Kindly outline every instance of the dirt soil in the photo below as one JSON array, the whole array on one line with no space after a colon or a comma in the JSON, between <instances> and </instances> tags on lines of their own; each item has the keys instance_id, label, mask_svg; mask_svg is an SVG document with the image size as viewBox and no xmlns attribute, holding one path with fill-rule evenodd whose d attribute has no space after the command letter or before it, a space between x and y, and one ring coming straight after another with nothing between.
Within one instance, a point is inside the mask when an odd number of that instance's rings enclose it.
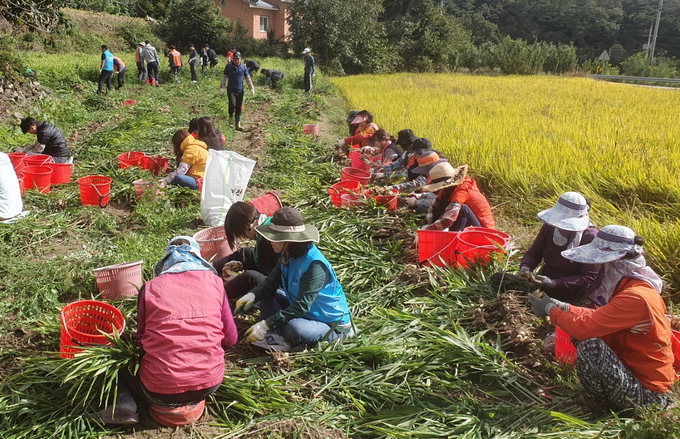
<instances>
[{"instance_id":1,"label":"dirt soil","mask_svg":"<svg viewBox=\"0 0 680 439\"><path fill-rule=\"evenodd\" d=\"M252 427L240 437L244 439L276 438L287 439L344 439L348 437L341 431L327 428L323 426L305 423L301 420L290 419L283 421L264 421L256 424Z\"/></svg>"}]
</instances>

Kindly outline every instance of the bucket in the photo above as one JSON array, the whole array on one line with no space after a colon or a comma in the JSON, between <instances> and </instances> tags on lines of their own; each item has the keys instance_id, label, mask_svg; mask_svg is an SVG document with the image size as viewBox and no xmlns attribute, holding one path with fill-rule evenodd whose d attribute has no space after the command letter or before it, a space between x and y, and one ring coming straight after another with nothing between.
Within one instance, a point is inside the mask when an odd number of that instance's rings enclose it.
<instances>
[{"instance_id":1,"label":"bucket","mask_svg":"<svg viewBox=\"0 0 680 439\"><path fill-rule=\"evenodd\" d=\"M53 157L49 155L43 154L37 154L33 155L29 155L23 158L23 164L26 166L32 166L43 165L49 163L53 163Z\"/></svg>"},{"instance_id":2,"label":"bucket","mask_svg":"<svg viewBox=\"0 0 680 439\"><path fill-rule=\"evenodd\" d=\"M671 329L671 343L672 349L674 356L674 360L673 367L676 372L680 372L680 332L675 330Z\"/></svg>"},{"instance_id":3,"label":"bucket","mask_svg":"<svg viewBox=\"0 0 680 439\"><path fill-rule=\"evenodd\" d=\"M195 422L199 420L203 413L205 408L205 399L198 402L199 403L177 407L149 404L149 414L155 421L164 426L171 427L177 427L187 425Z\"/></svg>"},{"instance_id":4,"label":"bucket","mask_svg":"<svg viewBox=\"0 0 680 439\"><path fill-rule=\"evenodd\" d=\"M458 256L457 260L459 265L465 268L474 262L482 264L488 263L491 259L493 252L505 252L505 239L494 234L478 231L462 231L458 237L459 242L457 250Z\"/></svg>"},{"instance_id":5,"label":"bucket","mask_svg":"<svg viewBox=\"0 0 680 439\"><path fill-rule=\"evenodd\" d=\"M370 165L369 165L361 160L361 152L355 149L349 151L349 158L351 163L351 167L356 169L360 169L366 171L370 170Z\"/></svg>"},{"instance_id":6,"label":"bucket","mask_svg":"<svg viewBox=\"0 0 680 439\"><path fill-rule=\"evenodd\" d=\"M395 189L392 190L392 195L373 195L369 189L364 193L367 197L374 200L378 206L386 206L388 211L395 211L397 208L399 191Z\"/></svg>"},{"instance_id":7,"label":"bucket","mask_svg":"<svg viewBox=\"0 0 680 439\"><path fill-rule=\"evenodd\" d=\"M464 229L464 231L476 231L483 232L495 235L500 237L504 239L505 243L504 248L512 241L512 237L510 234L494 229L482 227L469 226Z\"/></svg>"},{"instance_id":8,"label":"bucket","mask_svg":"<svg viewBox=\"0 0 680 439\"><path fill-rule=\"evenodd\" d=\"M366 203L366 198L364 195L352 193L345 193L345 194L340 195L341 204L340 202L341 207L351 208L355 208Z\"/></svg>"},{"instance_id":9,"label":"bucket","mask_svg":"<svg viewBox=\"0 0 680 439\"><path fill-rule=\"evenodd\" d=\"M136 100L129 99L125 99L124 101L123 99L123 105L127 106L131 105L135 105L136 104Z\"/></svg>"},{"instance_id":10,"label":"bucket","mask_svg":"<svg viewBox=\"0 0 680 439\"><path fill-rule=\"evenodd\" d=\"M427 265L435 265L440 267L451 266L456 266L457 262L457 249L459 232L455 232L434 230L417 230L418 244L418 260L420 264Z\"/></svg>"},{"instance_id":11,"label":"bucket","mask_svg":"<svg viewBox=\"0 0 680 439\"><path fill-rule=\"evenodd\" d=\"M84 300L67 304L60 312L61 329L60 344L60 357L65 358L73 358L73 354L79 352L85 347L95 345L106 345L111 344L104 334L113 335L114 329L121 334L125 327L125 320L121 312L116 308L108 303L91 300Z\"/></svg>"},{"instance_id":12,"label":"bucket","mask_svg":"<svg viewBox=\"0 0 680 439\"><path fill-rule=\"evenodd\" d=\"M307 124L303 125L303 133L305 134L317 136L319 135L319 125L315 123L316 124Z\"/></svg>"},{"instance_id":13,"label":"bucket","mask_svg":"<svg viewBox=\"0 0 680 439\"><path fill-rule=\"evenodd\" d=\"M9 157L14 169L16 173L20 173L24 167L25 166L24 162L24 158L28 156L28 154L24 153L19 153L13 152L11 153L7 153L8 157Z\"/></svg>"},{"instance_id":14,"label":"bucket","mask_svg":"<svg viewBox=\"0 0 680 439\"><path fill-rule=\"evenodd\" d=\"M105 207L108 205L110 198L112 179L108 177L99 175L90 176L82 177L77 180L79 187L81 199L81 203L84 205L92 205L101 207Z\"/></svg>"},{"instance_id":15,"label":"bucket","mask_svg":"<svg viewBox=\"0 0 680 439\"><path fill-rule=\"evenodd\" d=\"M36 188L41 193L49 193L51 190L51 181L52 169L47 166L42 166L33 165L24 167L22 172L23 176L23 184L26 189L31 189Z\"/></svg>"},{"instance_id":16,"label":"bucket","mask_svg":"<svg viewBox=\"0 0 680 439\"><path fill-rule=\"evenodd\" d=\"M357 181L365 185L369 183L371 178L370 172L360 169L349 167L344 167L341 172L341 181Z\"/></svg>"},{"instance_id":17,"label":"bucket","mask_svg":"<svg viewBox=\"0 0 680 439\"><path fill-rule=\"evenodd\" d=\"M335 207L341 207L341 195L349 193L356 193L361 190L362 185L357 181L342 181L332 185L328 188L328 192L332 203Z\"/></svg>"},{"instance_id":18,"label":"bucket","mask_svg":"<svg viewBox=\"0 0 680 439\"><path fill-rule=\"evenodd\" d=\"M23 174L19 174L17 175L19 187L21 196L23 197L25 191L24 180Z\"/></svg>"},{"instance_id":19,"label":"bucket","mask_svg":"<svg viewBox=\"0 0 680 439\"><path fill-rule=\"evenodd\" d=\"M169 162L167 158L160 156L148 156L144 155L141 159L141 168L151 171L154 175L158 175L162 173L166 173L168 168Z\"/></svg>"},{"instance_id":20,"label":"bucket","mask_svg":"<svg viewBox=\"0 0 680 439\"><path fill-rule=\"evenodd\" d=\"M235 251L229 245L223 226L216 226L202 230L194 234L193 238L197 241L201 248L201 255L206 261L217 260L227 256Z\"/></svg>"},{"instance_id":21,"label":"bucket","mask_svg":"<svg viewBox=\"0 0 680 439\"><path fill-rule=\"evenodd\" d=\"M129 152L123 153L117 156L119 164L121 169L134 166L141 166L141 161L145 154L141 152L135 151L131 151Z\"/></svg>"},{"instance_id":22,"label":"bucket","mask_svg":"<svg viewBox=\"0 0 680 439\"><path fill-rule=\"evenodd\" d=\"M250 203L255 206L259 213L264 214L268 216L273 216L274 213L283 206L281 201L277 195L273 192L268 192L263 195L252 200L250 200Z\"/></svg>"},{"instance_id":23,"label":"bucket","mask_svg":"<svg viewBox=\"0 0 680 439\"><path fill-rule=\"evenodd\" d=\"M143 261L140 260L135 262L112 265L94 269L93 271L95 275L98 288L102 295L102 299L111 300L136 296L143 283L142 276L142 267Z\"/></svg>"},{"instance_id":24,"label":"bucket","mask_svg":"<svg viewBox=\"0 0 680 439\"><path fill-rule=\"evenodd\" d=\"M156 183L152 182L148 182L143 179L139 179L134 181L133 182L136 196L139 200L146 193L151 195L151 198L155 198L155 196L160 195L161 192ZM156 189L155 192L151 192L154 188Z\"/></svg>"},{"instance_id":25,"label":"bucket","mask_svg":"<svg viewBox=\"0 0 680 439\"><path fill-rule=\"evenodd\" d=\"M575 363L577 355L577 350L573 344L568 333L567 333L559 327L555 326L555 356L558 361L563 364L573 365Z\"/></svg>"},{"instance_id":26,"label":"bucket","mask_svg":"<svg viewBox=\"0 0 680 439\"><path fill-rule=\"evenodd\" d=\"M50 163L45 165L52 169L51 183L52 185L69 183L72 175L73 169L73 164L65 163Z\"/></svg>"}]
</instances>

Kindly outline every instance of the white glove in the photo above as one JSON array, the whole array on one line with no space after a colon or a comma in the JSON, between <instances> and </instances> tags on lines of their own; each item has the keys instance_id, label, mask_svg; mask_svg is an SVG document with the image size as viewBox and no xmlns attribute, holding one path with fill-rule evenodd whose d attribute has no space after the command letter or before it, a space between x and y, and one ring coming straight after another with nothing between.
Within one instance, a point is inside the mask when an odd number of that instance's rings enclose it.
<instances>
[{"instance_id":1,"label":"white glove","mask_svg":"<svg viewBox=\"0 0 680 439\"><path fill-rule=\"evenodd\" d=\"M255 295L251 292L249 292L236 301L236 305L234 310L234 314L238 314L243 311L248 311L253 305L256 299Z\"/></svg>"},{"instance_id":2,"label":"white glove","mask_svg":"<svg viewBox=\"0 0 680 439\"><path fill-rule=\"evenodd\" d=\"M253 96L255 95L255 91L254 87L251 87L250 92L251 90L251 95Z\"/></svg>"},{"instance_id":3,"label":"white glove","mask_svg":"<svg viewBox=\"0 0 680 439\"><path fill-rule=\"evenodd\" d=\"M339 147L341 147L345 145L345 139L343 139L345 138L341 139L335 144Z\"/></svg>"},{"instance_id":4,"label":"white glove","mask_svg":"<svg viewBox=\"0 0 680 439\"><path fill-rule=\"evenodd\" d=\"M385 173L383 172L375 172L373 175L374 178L383 178L385 177Z\"/></svg>"},{"instance_id":5,"label":"white glove","mask_svg":"<svg viewBox=\"0 0 680 439\"><path fill-rule=\"evenodd\" d=\"M243 264L239 261L230 261L223 266L222 273L222 277L224 281L229 281L236 277L239 272L243 270Z\"/></svg>"},{"instance_id":6,"label":"white glove","mask_svg":"<svg viewBox=\"0 0 680 439\"><path fill-rule=\"evenodd\" d=\"M245 342L250 343L264 339L269 329L268 325L264 319L248 328L245 333L246 337Z\"/></svg>"}]
</instances>

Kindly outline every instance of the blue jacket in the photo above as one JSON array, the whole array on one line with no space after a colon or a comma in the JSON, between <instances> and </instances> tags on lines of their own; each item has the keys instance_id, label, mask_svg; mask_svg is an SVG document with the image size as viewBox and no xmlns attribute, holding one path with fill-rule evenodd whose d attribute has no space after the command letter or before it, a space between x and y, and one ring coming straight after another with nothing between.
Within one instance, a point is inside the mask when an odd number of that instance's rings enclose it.
<instances>
[{"instance_id":1,"label":"blue jacket","mask_svg":"<svg viewBox=\"0 0 680 439\"><path fill-rule=\"evenodd\" d=\"M109 50L105 50L102 54L101 58L104 62L104 66L103 66L102 70L107 71L113 71L114 56L113 55Z\"/></svg>"}]
</instances>

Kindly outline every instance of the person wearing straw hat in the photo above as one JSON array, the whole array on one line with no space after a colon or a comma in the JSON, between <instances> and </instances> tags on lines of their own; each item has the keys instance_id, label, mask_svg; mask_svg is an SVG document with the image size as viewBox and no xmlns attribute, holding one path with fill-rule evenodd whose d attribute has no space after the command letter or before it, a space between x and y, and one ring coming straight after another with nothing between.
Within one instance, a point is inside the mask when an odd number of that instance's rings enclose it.
<instances>
[{"instance_id":1,"label":"person wearing straw hat","mask_svg":"<svg viewBox=\"0 0 680 439\"><path fill-rule=\"evenodd\" d=\"M672 334L665 304L661 296L662 280L646 263L643 253L644 240L628 227L609 224L601 229L591 243L562 251L562 255L569 260L583 264L602 264L603 275L591 294L601 306L596 309L575 306L550 297L545 293L541 297L530 294L531 309L538 317L547 317L572 337L577 347L576 369L584 390L600 404L618 410L636 409L653 405L664 408L671 404L668 392L678 378L673 368Z\"/></svg>"},{"instance_id":2,"label":"person wearing straw hat","mask_svg":"<svg viewBox=\"0 0 680 439\"><path fill-rule=\"evenodd\" d=\"M590 207L585 197L578 192L567 192L561 195L554 206L536 214L544 223L533 243L521 259L519 277L510 277L511 279L540 288L554 298L574 304L579 302L598 277L599 266L595 264L585 264L574 262L563 257L562 251L592 242L597 233L597 229L591 225L588 212ZM537 276L532 273L542 261L543 265Z\"/></svg>"},{"instance_id":3,"label":"person wearing straw hat","mask_svg":"<svg viewBox=\"0 0 680 439\"><path fill-rule=\"evenodd\" d=\"M316 227L305 223L300 211L290 207L282 207L274 214L269 224L256 226L256 232L270 241L274 251L280 255L279 264L274 268L265 281L237 301L235 313L249 310L255 303L259 303L262 320L250 327L246 332L246 341L265 348L286 351L292 347L313 345L321 341L332 341L353 336L351 315L343 289L331 265L315 245L319 240L319 233Z\"/></svg>"},{"instance_id":4,"label":"person wearing straw hat","mask_svg":"<svg viewBox=\"0 0 680 439\"><path fill-rule=\"evenodd\" d=\"M454 168L446 161L431 170L429 176L430 183L422 187L421 191L436 193L436 198L430 207L424 222L423 230L441 230L458 231L470 226L480 226L495 229L495 223L491 209L487 199L478 187L476 181L467 174L468 165L464 165Z\"/></svg>"},{"instance_id":5,"label":"person wearing straw hat","mask_svg":"<svg viewBox=\"0 0 680 439\"><path fill-rule=\"evenodd\" d=\"M139 369L139 375L133 376L123 367L119 377L120 385L115 407L111 404L97 413L97 418L105 424L135 424L138 420L136 399L148 401L150 414L157 422L167 426L185 425L198 419L203 411L206 397L218 389L224 378L224 350L237 342L237 332L228 301L224 293L222 281L211 265L201 257L199 244L190 236L178 236L171 239L162 260L155 267L156 277L145 283L139 291L137 317L137 338L144 352Z\"/></svg>"}]
</instances>

